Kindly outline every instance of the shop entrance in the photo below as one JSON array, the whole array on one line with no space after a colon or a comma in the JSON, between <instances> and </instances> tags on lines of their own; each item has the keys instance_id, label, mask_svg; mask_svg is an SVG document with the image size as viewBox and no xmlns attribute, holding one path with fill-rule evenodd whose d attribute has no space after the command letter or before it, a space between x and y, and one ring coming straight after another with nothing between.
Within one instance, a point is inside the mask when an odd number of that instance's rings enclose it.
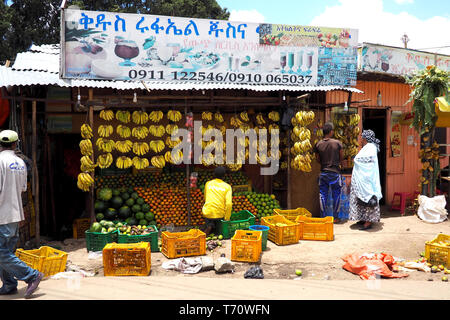
<instances>
[{"instance_id":1,"label":"shop entrance","mask_svg":"<svg viewBox=\"0 0 450 320\"><path fill-rule=\"evenodd\" d=\"M381 206L385 204L386 176L386 129L387 109L376 109L364 108L363 111L362 120L363 130L370 129L375 133L376 138L380 140L380 153L378 154L378 158L380 177L380 181L383 197L380 201Z\"/></svg>"}]
</instances>

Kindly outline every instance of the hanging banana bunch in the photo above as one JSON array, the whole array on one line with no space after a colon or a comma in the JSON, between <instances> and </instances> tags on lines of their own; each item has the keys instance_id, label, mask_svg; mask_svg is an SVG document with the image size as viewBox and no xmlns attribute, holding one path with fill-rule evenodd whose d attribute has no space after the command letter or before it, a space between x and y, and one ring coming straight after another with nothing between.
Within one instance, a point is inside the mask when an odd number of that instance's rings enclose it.
<instances>
[{"instance_id":1,"label":"hanging banana bunch","mask_svg":"<svg viewBox=\"0 0 450 320\"><path fill-rule=\"evenodd\" d=\"M145 155L149 150L149 145L145 142L134 142L132 148L133 153L134 153L139 156Z\"/></svg>"},{"instance_id":2,"label":"hanging banana bunch","mask_svg":"<svg viewBox=\"0 0 450 320\"><path fill-rule=\"evenodd\" d=\"M157 126L153 125L152 124L149 128L149 133L154 136L157 137L161 137L165 135L166 131L165 127L162 125Z\"/></svg>"},{"instance_id":3,"label":"hanging banana bunch","mask_svg":"<svg viewBox=\"0 0 450 320\"><path fill-rule=\"evenodd\" d=\"M170 136L169 135L166 139L166 143L165 143L168 147L173 149L174 148L183 141L180 140L182 139L177 138L176 140L172 140L172 137Z\"/></svg>"},{"instance_id":4,"label":"hanging banana bunch","mask_svg":"<svg viewBox=\"0 0 450 320\"><path fill-rule=\"evenodd\" d=\"M113 158L111 153L107 153L105 154L99 155L97 159L97 163L99 167L99 168L104 169L110 167L113 162Z\"/></svg>"},{"instance_id":5,"label":"hanging banana bunch","mask_svg":"<svg viewBox=\"0 0 450 320\"><path fill-rule=\"evenodd\" d=\"M140 127L135 127L132 129L132 133L133 137L135 137L139 139L144 139L148 136L149 132L149 129L145 126L138 126Z\"/></svg>"},{"instance_id":6,"label":"hanging banana bunch","mask_svg":"<svg viewBox=\"0 0 450 320\"><path fill-rule=\"evenodd\" d=\"M80 168L82 172L94 172L97 165L91 160L90 156L82 156L80 160L81 164Z\"/></svg>"},{"instance_id":7,"label":"hanging banana bunch","mask_svg":"<svg viewBox=\"0 0 450 320\"><path fill-rule=\"evenodd\" d=\"M151 142L150 140L149 148L155 152L155 153L159 153L165 149L165 146L164 141L160 140L152 140Z\"/></svg>"},{"instance_id":8,"label":"hanging banana bunch","mask_svg":"<svg viewBox=\"0 0 450 320\"><path fill-rule=\"evenodd\" d=\"M119 136L123 138L129 138L131 135L131 129L129 127L121 125L119 125L116 127L116 131Z\"/></svg>"},{"instance_id":9,"label":"hanging banana bunch","mask_svg":"<svg viewBox=\"0 0 450 320\"><path fill-rule=\"evenodd\" d=\"M106 121L112 121L114 118L114 112L111 110L101 110L99 116L102 119Z\"/></svg>"},{"instance_id":10,"label":"hanging banana bunch","mask_svg":"<svg viewBox=\"0 0 450 320\"><path fill-rule=\"evenodd\" d=\"M119 110L116 113L116 119L121 122L124 123L129 123L131 120L131 116L129 111Z\"/></svg>"},{"instance_id":11,"label":"hanging banana bunch","mask_svg":"<svg viewBox=\"0 0 450 320\"><path fill-rule=\"evenodd\" d=\"M93 136L93 131L89 124L83 124L81 127L81 135L83 139L91 139Z\"/></svg>"},{"instance_id":12,"label":"hanging banana bunch","mask_svg":"<svg viewBox=\"0 0 450 320\"><path fill-rule=\"evenodd\" d=\"M202 112L202 116L201 114L202 120L212 120L213 116L214 115L210 112Z\"/></svg>"},{"instance_id":13,"label":"hanging banana bunch","mask_svg":"<svg viewBox=\"0 0 450 320\"><path fill-rule=\"evenodd\" d=\"M280 114L276 111L272 111L268 114L268 118L274 122L278 122L280 119Z\"/></svg>"},{"instance_id":14,"label":"hanging banana bunch","mask_svg":"<svg viewBox=\"0 0 450 320\"><path fill-rule=\"evenodd\" d=\"M90 139L83 139L85 140L81 140L79 144L80 148L81 154L85 156L91 156L93 153L93 148L92 143Z\"/></svg>"},{"instance_id":15,"label":"hanging banana bunch","mask_svg":"<svg viewBox=\"0 0 450 320\"><path fill-rule=\"evenodd\" d=\"M175 134L177 134L178 130L179 129L177 125L173 124L168 124L166 127L166 133L170 135Z\"/></svg>"},{"instance_id":16,"label":"hanging banana bunch","mask_svg":"<svg viewBox=\"0 0 450 320\"><path fill-rule=\"evenodd\" d=\"M109 137L114 131L113 126L111 125L100 125L98 128L98 135L101 137Z\"/></svg>"},{"instance_id":17,"label":"hanging banana bunch","mask_svg":"<svg viewBox=\"0 0 450 320\"><path fill-rule=\"evenodd\" d=\"M135 157L132 160L133 165L137 170L141 170L147 168L149 166L149 162L147 158L143 158Z\"/></svg>"},{"instance_id":18,"label":"hanging banana bunch","mask_svg":"<svg viewBox=\"0 0 450 320\"><path fill-rule=\"evenodd\" d=\"M216 112L214 115L215 122L216 121L220 123L223 123L224 121L224 119L221 113L220 112Z\"/></svg>"},{"instance_id":19,"label":"hanging banana bunch","mask_svg":"<svg viewBox=\"0 0 450 320\"><path fill-rule=\"evenodd\" d=\"M149 117L152 122L157 123L161 120L162 120L163 116L163 112L161 111L152 111L151 113L150 111Z\"/></svg>"},{"instance_id":20,"label":"hanging banana bunch","mask_svg":"<svg viewBox=\"0 0 450 320\"><path fill-rule=\"evenodd\" d=\"M123 153L127 153L131 151L133 146L133 142L129 140L125 140L123 141L116 141L115 144L115 149L120 152Z\"/></svg>"},{"instance_id":21,"label":"hanging banana bunch","mask_svg":"<svg viewBox=\"0 0 450 320\"><path fill-rule=\"evenodd\" d=\"M147 113L143 111L134 111L132 114L132 120L135 124L139 125L143 125L147 123L149 119L149 117Z\"/></svg>"},{"instance_id":22,"label":"hanging banana bunch","mask_svg":"<svg viewBox=\"0 0 450 320\"><path fill-rule=\"evenodd\" d=\"M174 110L169 110L167 114L168 121L169 120L173 122L177 122L181 120L182 119L182 115L180 111Z\"/></svg>"},{"instance_id":23,"label":"hanging banana bunch","mask_svg":"<svg viewBox=\"0 0 450 320\"><path fill-rule=\"evenodd\" d=\"M96 142L96 145L99 150L103 152L111 152L114 150L115 146L115 142L112 140L100 138L98 138Z\"/></svg>"},{"instance_id":24,"label":"hanging banana bunch","mask_svg":"<svg viewBox=\"0 0 450 320\"><path fill-rule=\"evenodd\" d=\"M305 127L312 123L314 121L315 115L313 111L299 111L295 114L296 122L297 124Z\"/></svg>"},{"instance_id":25,"label":"hanging banana bunch","mask_svg":"<svg viewBox=\"0 0 450 320\"><path fill-rule=\"evenodd\" d=\"M256 121L258 125L264 125L266 122L264 118L262 113L258 113L256 117Z\"/></svg>"},{"instance_id":26,"label":"hanging banana bunch","mask_svg":"<svg viewBox=\"0 0 450 320\"><path fill-rule=\"evenodd\" d=\"M240 117L244 122L248 122L249 121L249 117L248 116L247 111L244 111L240 113Z\"/></svg>"},{"instance_id":27,"label":"hanging banana bunch","mask_svg":"<svg viewBox=\"0 0 450 320\"><path fill-rule=\"evenodd\" d=\"M178 152L167 151L164 156L165 161L166 163L170 163L176 165L177 165L181 163L183 159L183 154L181 150L176 151Z\"/></svg>"},{"instance_id":28,"label":"hanging banana bunch","mask_svg":"<svg viewBox=\"0 0 450 320\"><path fill-rule=\"evenodd\" d=\"M157 168L164 168L164 167L166 163L164 157L165 156L153 156L150 161L152 165L153 166Z\"/></svg>"},{"instance_id":29,"label":"hanging banana bunch","mask_svg":"<svg viewBox=\"0 0 450 320\"><path fill-rule=\"evenodd\" d=\"M94 183L94 180L90 174L85 172L82 172L78 174L77 181L77 187L83 191L85 192L89 192L92 185L93 187Z\"/></svg>"},{"instance_id":30,"label":"hanging banana bunch","mask_svg":"<svg viewBox=\"0 0 450 320\"><path fill-rule=\"evenodd\" d=\"M116 159L116 167L120 169L127 169L129 168L133 165L133 161L128 157L124 156L121 156Z\"/></svg>"}]
</instances>

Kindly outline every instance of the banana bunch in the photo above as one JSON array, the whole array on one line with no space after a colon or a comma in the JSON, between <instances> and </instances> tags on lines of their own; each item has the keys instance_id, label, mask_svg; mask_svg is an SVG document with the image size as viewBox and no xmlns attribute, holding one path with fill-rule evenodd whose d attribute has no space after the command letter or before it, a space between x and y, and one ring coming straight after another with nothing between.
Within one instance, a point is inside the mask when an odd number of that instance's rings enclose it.
<instances>
[{"instance_id":1,"label":"banana bunch","mask_svg":"<svg viewBox=\"0 0 450 320\"><path fill-rule=\"evenodd\" d=\"M310 140L304 140L300 142L296 142L293 147L296 154L303 154L309 152L312 148L312 144L311 146Z\"/></svg>"},{"instance_id":2,"label":"banana bunch","mask_svg":"<svg viewBox=\"0 0 450 320\"><path fill-rule=\"evenodd\" d=\"M310 155L309 153L305 155L298 155L292 160L291 161L291 167L296 170L299 170L305 172L310 172L312 171L311 164L311 160L312 160Z\"/></svg>"},{"instance_id":3,"label":"banana bunch","mask_svg":"<svg viewBox=\"0 0 450 320\"><path fill-rule=\"evenodd\" d=\"M248 115L246 111L244 111L240 113L240 117L244 122L248 122L249 120L249 119Z\"/></svg>"},{"instance_id":4,"label":"banana bunch","mask_svg":"<svg viewBox=\"0 0 450 320\"><path fill-rule=\"evenodd\" d=\"M164 156L165 162L177 165L181 163L183 159L183 154L181 150L176 151L178 152L167 151Z\"/></svg>"},{"instance_id":5,"label":"banana bunch","mask_svg":"<svg viewBox=\"0 0 450 320\"><path fill-rule=\"evenodd\" d=\"M210 112L202 112L202 116L201 114L202 120L212 120L213 116L214 115Z\"/></svg>"},{"instance_id":6,"label":"banana bunch","mask_svg":"<svg viewBox=\"0 0 450 320\"><path fill-rule=\"evenodd\" d=\"M282 152L280 151L277 152L279 153L274 154L273 155L271 150L269 150L268 153L268 157L275 160L280 160L282 155Z\"/></svg>"},{"instance_id":7,"label":"banana bunch","mask_svg":"<svg viewBox=\"0 0 450 320\"><path fill-rule=\"evenodd\" d=\"M107 153L98 156L97 161L98 166L102 169L108 168L113 162L113 158L111 153Z\"/></svg>"},{"instance_id":8,"label":"banana bunch","mask_svg":"<svg viewBox=\"0 0 450 320\"><path fill-rule=\"evenodd\" d=\"M132 160L133 165L136 169L141 170L147 168L149 166L149 162L147 158L144 158L134 157Z\"/></svg>"},{"instance_id":9,"label":"banana bunch","mask_svg":"<svg viewBox=\"0 0 450 320\"><path fill-rule=\"evenodd\" d=\"M149 145L150 149L154 151L156 153L158 153L164 150L165 148L165 146L164 141L160 140L152 140Z\"/></svg>"},{"instance_id":10,"label":"banana bunch","mask_svg":"<svg viewBox=\"0 0 450 320\"><path fill-rule=\"evenodd\" d=\"M271 111L268 115L269 119L273 121L274 122L278 122L280 119L280 114L276 111Z\"/></svg>"},{"instance_id":11,"label":"banana bunch","mask_svg":"<svg viewBox=\"0 0 450 320\"><path fill-rule=\"evenodd\" d=\"M133 142L129 140L126 140L122 141L116 141L115 144L115 149L122 153L127 153L131 151L133 146Z\"/></svg>"},{"instance_id":12,"label":"banana bunch","mask_svg":"<svg viewBox=\"0 0 450 320\"><path fill-rule=\"evenodd\" d=\"M168 136L166 139L166 140L165 144L170 148L175 148L178 144L182 142L178 137L176 140L172 140L172 137Z\"/></svg>"},{"instance_id":13,"label":"banana bunch","mask_svg":"<svg viewBox=\"0 0 450 320\"><path fill-rule=\"evenodd\" d=\"M166 133L170 135L175 134L177 133L179 128L178 127L177 125L173 124L168 124L166 127Z\"/></svg>"},{"instance_id":14,"label":"banana bunch","mask_svg":"<svg viewBox=\"0 0 450 320\"><path fill-rule=\"evenodd\" d=\"M129 111L119 110L116 113L116 119L121 122L124 123L129 123L131 120L131 115Z\"/></svg>"},{"instance_id":15,"label":"banana bunch","mask_svg":"<svg viewBox=\"0 0 450 320\"><path fill-rule=\"evenodd\" d=\"M83 139L91 139L93 136L93 132L91 126L87 124L83 124L81 127L81 135Z\"/></svg>"},{"instance_id":16,"label":"banana bunch","mask_svg":"<svg viewBox=\"0 0 450 320\"><path fill-rule=\"evenodd\" d=\"M152 165L153 166L157 168L164 168L164 167L166 163L164 157L165 156L153 156L150 161Z\"/></svg>"},{"instance_id":17,"label":"banana bunch","mask_svg":"<svg viewBox=\"0 0 450 320\"><path fill-rule=\"evenodd\" d=\"M270 161L268 157L264 154L259 155L257 152L256 157L256 159L259 164L261 165L265 165L269 163Z\"/></svg>"},{"instance_id":18,"label":"banana bunch","mask_svg":"<svg viewBox=\"0 0 450 320\"><path fill-rule=\"evenodd\" d=\"M116 127L116 131L119 136L123 138L127 138L131 136L131 129L129 127L121 125L119 125Z\"/></svg>"},{"instance_id":19,"label":"banana bunch","mask_svg":"<svg viewBox=\"0 0 450 320\"><path fill-rule=\"evenodd\" d=\"M324 134L323 135L323 130L319 128L318 130L317 128L316 135L316 136L319 140L323 138Z\"/></svg>"},{"instance_id":20,"label":"banana bunch","mask_svg":"<svg viewBox=\"0 0 450 320\"><path fill-rule=\"evenodd\" d=\"M243 124L244 126L244 123L240 120L238 116L234 116L230 118L230 125L236 128L238 128L242 127Z\"/></svg>"},{"instance_id":21,"label":"banana bunch","mask_svg":"<svg viewBox=\"0 0 450 320\"><path fill-rule=\"evenodd\" d=\"M358 125L360 121L360 117L359 114L352 114L351 116L350 114L349 125L352 126L356 126Z\"/></svg>"},{"instance_id":22,"label":"banana bunch","mask_svg":"<svg viewBox=\"0 0 450 320\"><path fill-rule=\"evenodd\" d=\"M281 170L286 170L288 165L286 161L282 161L284 162L281 162L280 167Z\"/></svg>"},{"instance_id":23,"label":"banana bunch","mask_svg":"<svg viewBox=\"0 0 450 320\"><path fill-rule=\"evenodd\" d=\"M79 144L81 152L82 155L87 156L91 156L93 153L93 148L92 143L90 139L83 139L85 140L81 140Z\"/></svg>"},{"instance_id":24,"label":"banana bunch","mask_svg":"<svg viewBox=\"0 0 450 320\"><path fill-rule=\"evenodd\" d=\"M269 127L269 132L271 132L273 130L279 130L279 126L276 124L270 124Z\"/></svg>"},{"instance_id":25,"label":"banana bunch","mask_svg":"<svg viewBox=\"0 0 450 320\"><path fill-rule=\"evenodd\" d=\"M90 174L88 173L83 172L79 174L77 178L77 187L82 190L82 191L87 192L91 189L89 188L94 185L94 181Z\"/></svg>"},{"instance_id":26,"label":"banana bunch","mask_svg":"<svg viewBox=\"0 0 450 320\"><path fill-rule=\"evenodd\" d=\"M152 111L151 113L150 111L149 117L152 122L158 123L163 117L163 112L161 111Z\"/></svg>"},{"instance_id":27,"label":"banana bunch","mask_svg":"<svg viewBox=\"0 0 450 320\"><path fill-rule=\"evenodd\" d=\"M157 137L162 137L166 132L165 127L162 125L157 126L153 125L152 124L149 128L149 133L154 136Z\"/></svg>"},{"instance_id":28,"label":"banana bunch","mask_svg":"<svg viewBox=\"0 0 450 320\"><path fill-rule=\"evenodd\" d=\"M262 113L258 113L256 117L257 124L259 125L263 125L267 122L264 119L263 115Z\"/></svg>"},{"instance_id":29,"label":"banana bunch","mask_svg":"<svg viewBox=\"0 0 450 320\"><path fill-rule=\"evenodd\" d=\"M214 156L210 153L207 153L209 154L203 156L202 159L202 164L205 166L209 166L214 164L214 160L215 160Z\"/></svg>"},{"instance_id":30,"label":"banana bunch","mask_svg":"<svg viewBox=\"0 0 450 320\"><path fill-rule=\"evenodd\" d=\"M348 146L344 147L344 157L351 157L356 156L357 152L358 154L358 149L357 145L352 145Z\"/></svg>"},{"instance_id":31,"label":"banana bunch","mask_svg":"<svg viewBox=\"0 0 450 320\"><path fill-rule=\"evenodd\" d=\"M146 124L148 122L149 118L148 114L146 112L142 111L134 111L132 114L132 120L135 124L140 125Z\"/></svg>"},{"instance_id":32,"label":"banana bunch","mask_svg":"<svg viewBox=\"0 0 450 320\"><path fill-rule=\"evenodd\" d=\"M220 126L216 129L219 129L222 135L225 136L226 134L226 130L227 130L226 126L222 126L224 125Z\"/></svg>"},{"instance_id":33,"label":"banana bunch","mask_svg":"<svg viewBox=\"0 0 450 320\"><path fill-rule=\"evenodd\" d=\"M132 129L132 133L133 137L135 137L139 139L144 139L148 136L149 132L149 129L145 126L138 126L140 127L135 127Z\"/></svg>"},{"instance_id":34,"label":"banana bunch","mask_svg":"<svg viewBox=\"0 0 450 320\"><path fill-rule=\"evenodd\" d=\"M297 141L309 140L311 137L311 133L309 129L305 127L295 126L294 125L293 131L294 135L299 139Z\"/></svg>"},{"instance_id":35,"label":"banana bunch","mask_svg":"<svg viewBox=\"0 0 450 320\"><path fill-rule=\"evenodd\" d=\"M96 142L96 145L99 150L105 152L111 152L114 150L115 146L115 142L112 140L100 138L98 138Z\"/></svg>"},{"instance_id":36,"label":"banana bunch","mask_svg":"<svg viewBox=\"0 0 450 320\"><path fill-rule=\"evenodd\" d=\"M241 163L237 163L235 164L227 164L227 167L232 171L237 171L241 169L242 168L242 164Z\"/></svg>"},{"instance_id":37,"label":"banana bunch","mask_svg":"<svg viewBox=\"0 0 450 320\"><path fill-rule=\"evenodd\" d=\"M177 122L181 120L182 119L182 115L180 111L173 110L169 110L167 114L167 118L171 121L173 122Z\"/></svg>"},{"instance_id":38,"label":"banana bunch","mask_svg":"<svg viewBox=\"0 0 450 320\"><path fill-rule=\"evenodd\" d=\"M214 115L215 122L216 121L220 123L223 123L224 121L224 119L221 113L220 112L216 112Z\"/></svg>"},{"instance_id":39,"label":"banana bunch","mask_svg":"<svg viewBox=\"0 0 450 320\"><path fill-rule=\"evenodd\" d=\"M80 166L82 172L94 172L95 168L97 165L94 163L93 162L89 156L82 156L80 160L81 164L81 168Z\"/></svg>"},{"instance_id":40,"label":"banana bunch","mask_svg":"<svg viewBox=\"0 0 450 320\"><path fill-rule=\"evenodd\" d=\"M125 169L130 168L133 164L133 162L129 157L123 156L116 158L116 164L117 168L121 169Z\"/></svg>"},{"instance_id":41,"label":"banana bunch","mask_svg":"<svg viewBox=\"0 0 450 320\"><path fill-rule=\"evenodd\" d=\"M315 115L313 111L299 111L295 114L296 122L301 126L307 126L313 122L315 117Z\"/></svg>"},{"instance_id":42,"label":"banana bunch","mask_svg":"<svg viewBox=\"0 0 450 320\"><path fill-rule=\"evenodd\" d=\"M110 121L114 119L114 112L111 110L101 110L99 116L102 119L108 121Z\"/></svg>"},{"instance_id":43,"label":"banana bunch","mask_svg":"<svg viewBox=\"0 0 450 320\"><path fill-rule=\"evenodd\" d=\"M113 126L111 125L100 125L98 128L98 135L101 137L109 137L114 131Z\"/></svg>"},{"instance_id":44,"label":"banana bunch","mask_svg":"<svg viewBox=\"0 0 450 320\"><path fill-rule=\"evenodd\" d=\"M145 142L134 142L132 148L133 153L140 156L145 155L149 150L149 145Z\"/></svg>"}]
</instances>

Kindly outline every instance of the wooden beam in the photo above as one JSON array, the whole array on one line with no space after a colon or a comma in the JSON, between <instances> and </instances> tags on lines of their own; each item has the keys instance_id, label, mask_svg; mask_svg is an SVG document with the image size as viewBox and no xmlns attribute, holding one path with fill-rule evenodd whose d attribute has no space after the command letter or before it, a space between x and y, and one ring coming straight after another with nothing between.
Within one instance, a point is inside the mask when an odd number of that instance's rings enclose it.
<instances>
[{"instance_id":1,"label":"wooden beam","mask_svg":"<svg viewBox=\"0 0 450 320\"><path fill-rule=\"evenodd\" d=\"M40 212L39 208L40 204L39 197L40 197L39 190L39 174L37 164L37 121L36 116L37 102L33 100L32 105L32 133L33 131L32 140L32 151L33 173L34 179L33 183L34 193L34 202L36 221L35 225L36 241L37 246L40 246Z\"/></svg>"}]
</instances>

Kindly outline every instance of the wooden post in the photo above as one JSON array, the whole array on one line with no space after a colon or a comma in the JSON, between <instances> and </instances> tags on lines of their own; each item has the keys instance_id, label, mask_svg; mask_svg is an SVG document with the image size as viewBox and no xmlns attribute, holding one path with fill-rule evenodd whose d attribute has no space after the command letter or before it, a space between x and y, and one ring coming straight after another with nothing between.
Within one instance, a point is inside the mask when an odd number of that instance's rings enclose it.
<instances>
[{"instance_id":1,"label":"wooden post","mask_svg":"<svg viewBox=\"0 0 450 320\"><path fill-rule=\"evenodd\" d=\"M34 197L35 217L36 221L35 225L36 241L37 246L40 246L40 220L39 199L40 195L39 194L39 175L37 165L37 123L36 114L37 102L33 100L32 105L32 147L33 177L33 181L32 185L34 190Z\"/></svg>"},{"instance_id":2,"label":"wooden post","mask_svg":"<svg viewBox=\"0 0 450 320\"><path fill-rule=\"evenodd\" d=\"M96 221L95 215L94 204L94 200L95 198L94 193L95 183L90 189L88 197L88 207L87 209L90 217L91 223L91 224ZM89 124L92 129L94 128L94 116L93 112L94 110L93 105L89 106ZM89 101L93 100L93 89L89 87ZM94 153L91 156L92 163L93 162L95 162ZM95 179L95 172L92 172L91 175L92 178Z\"/></svg>"},{"instance_id":3,"label":"wooden post","mask_svg":"<svg viewBox=\"0 0 450 320\"><path fill-rule=\"evenodd\" d=\"M187 209L188 225L190 228L191 224L191 205L190 186L190 164L189 161L186 165L186 180L187 200ZM188 115L188 110L186 102L185 104L185 115L186 119ZM193 142L191 140L191 147L192 149L192 144ZM191 130L189 127L189 131Z\"/></svg>"},{"instance_id":4,"label":"wooden post","mask_svg":"<svg viewBox=\"0 0 450 320\"><path fill-rule=\"evenodd\" d=\"M286 134L287 136L287 146L288 150L287 161L287 209L291 209L291 189L292 191L291 184L291 151L290 153L291 145L290 143L291 139L290 130L288 129ZM287 104L289 107L290 103L290 98L288 95L288 102Z\"/></svg>"}]
</instances>

